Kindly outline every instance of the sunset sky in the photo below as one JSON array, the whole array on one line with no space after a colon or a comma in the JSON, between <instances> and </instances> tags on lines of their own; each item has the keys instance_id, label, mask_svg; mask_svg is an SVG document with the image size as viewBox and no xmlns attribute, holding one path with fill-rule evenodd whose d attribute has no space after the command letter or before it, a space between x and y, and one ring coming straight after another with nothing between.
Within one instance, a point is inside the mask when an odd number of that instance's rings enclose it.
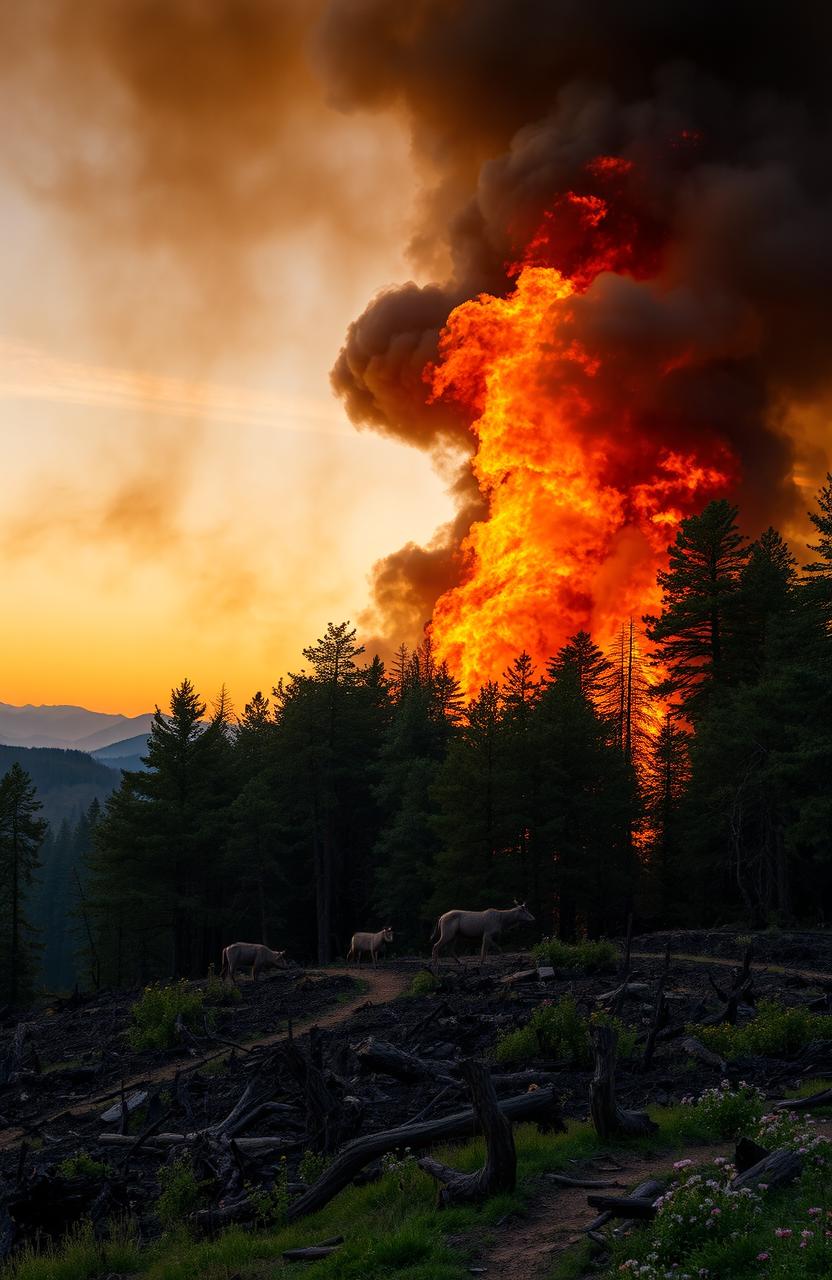
<instances>
[{"instance_id":1,"label":"sunset sky","mask_svg":"<svg viewBox=\"0 0 832 1280\"><path fill-rule=\"evenodd\" d=\"M473 693L525 646L540 667L579 627L606 643L623 621L657 607L656 578L680 520L717 496L736 501L749 538L773 522L805 559L809 508L832 460L832 341L830 335L829 9L797 0L803 26L779 7L689 3L578 5L560 0L26 0L0 13L0 425L1 702L72 703L123 714L151 710L186 675L209 700L224 682L237 708L292 669L330 621L353 620L371 651L416 642L431 615L436 649Z\"/></svg>"},{"instance_id":2,"label":"sunset sky","mask_svg":"<svg viewBox=\"0 0 832 1280\"><path fill-rule=\"evenodd\" d=\"M4 19L1 103L5 121L0 174L0 408L4 462L0 472L0 560L3 572L1 702L79 703L93 709L134 713L153 708L185 674L210 698L225 681L237 706L303 662L299 652L333 620L356 619L368 603L367 574L380 555L408 540L425 540L452 511L445 487L424 453L350 426L327 378L349 322L377 289L414 274L405 254L417 191L405 128L387 116L344 115L327 106L302 49L304 33L287 17L261 67L245 36L207 30L179 68L171 63L183 43L173 15L144 30L145 46L137 50L131 33L85 18L67 25L68 6L37 4Z\"/></svg>"}]
</instances>

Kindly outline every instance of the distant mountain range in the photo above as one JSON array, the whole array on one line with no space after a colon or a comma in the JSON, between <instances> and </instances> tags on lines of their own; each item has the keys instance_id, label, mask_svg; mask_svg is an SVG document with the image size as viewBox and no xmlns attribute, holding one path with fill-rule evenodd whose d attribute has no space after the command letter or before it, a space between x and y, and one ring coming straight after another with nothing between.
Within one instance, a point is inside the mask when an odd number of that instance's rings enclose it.
<instances>
[{"instance_id":1,"label":"distant mountain range","mask_svg":"<svg viewBox=\"0 0 832 1280\"><path fill-rule=\"evenodd\" d=\"M69 749L96 753L116 745L125 748L118 754L127 756L136 754L135 740L144 739L149 732L152 721L152 712L131 717L90 711L78 706L15 706L0 702L0 743L12 746Z\"/></svg>"}]
</instances>

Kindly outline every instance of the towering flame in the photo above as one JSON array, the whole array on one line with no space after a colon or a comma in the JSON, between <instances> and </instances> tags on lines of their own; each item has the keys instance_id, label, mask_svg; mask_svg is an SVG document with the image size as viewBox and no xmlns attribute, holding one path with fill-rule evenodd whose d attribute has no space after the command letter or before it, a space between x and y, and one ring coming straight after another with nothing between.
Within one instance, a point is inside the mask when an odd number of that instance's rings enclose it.
<instances>
[{"instance_id":1,"label":"towering flame","mask_svg":"<svg viewBox=\"0 0 832 1280\"><path fill-rule=\"evenodd\" d=\"M704 426L693 438L664 430L656 406L662 403L659 384L694 358L683 341L662 340L660 358L634 362L596 315L622 276L658 290L664 243L661 225L640 213L631 197L634 180L631 163L604 155L585 167L586 189L558 195L514 268L515 286L505 298L484 294L453 309L440 338L438 362L427 369L433 399L453 399L468 417L477 445L472 470L489 509L487 518L474 524L462 545L462 580L437 600L431 625L435 646L472 696L486 679L496 679L523 647L542 663L569 637L583 627L605 647L626 617L642 615L658 604L656 576L680 520L737 483L738 464L729 447Z\"/></svg>"}]
</instances>

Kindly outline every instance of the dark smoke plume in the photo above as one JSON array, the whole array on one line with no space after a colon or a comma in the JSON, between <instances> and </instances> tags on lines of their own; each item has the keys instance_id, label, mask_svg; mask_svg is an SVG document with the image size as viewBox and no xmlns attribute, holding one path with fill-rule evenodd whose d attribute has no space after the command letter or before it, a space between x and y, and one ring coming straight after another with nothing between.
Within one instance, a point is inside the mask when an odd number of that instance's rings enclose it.
<instances>
[{"instance_id":1,"label":"dark smoke plume","mask_svg":"<svg viewBox=\"0 0 832 1280\"><path fill-rule=\"evenodd\" d=\"M832 396L832 331L827 323L832 265L832 185L830 109L832 90L832 9L814 2L726 3L713 0L636 0L415 0L405 7L378 0L329 0L317 34L317 50L335 103L344 109L405 112L425 186L420 225L411 247L415 263L436 265L439 283L420 288L412 283L379 294L351 326L331 377L354 422L398 437L443 459L474 447L465 425L446 404L429 404L423 375L448 312L462 299L512 288L506 265L516 258L560 193L592 190L588 167L598 155L632 161L633 180L624 195L638 225L652 228L660 250L653 279L604 274L576 303L578 334L606 354L593 424L603 429L603 408L631 404L630 428L681 445L706 433L723 440L740 464L737 494L752 531L773 515L792 533L829 456L818 425ZM477 512L465 485L458 518L431 548L404 547L375 568L375 599L393 643L429 616L432 603L459 570L458 543ZM553 265L569 261L570 246L562 240L551 245ZM659 379L654 370L687 351L687 360Z\"/></svg>"}]
</instances>

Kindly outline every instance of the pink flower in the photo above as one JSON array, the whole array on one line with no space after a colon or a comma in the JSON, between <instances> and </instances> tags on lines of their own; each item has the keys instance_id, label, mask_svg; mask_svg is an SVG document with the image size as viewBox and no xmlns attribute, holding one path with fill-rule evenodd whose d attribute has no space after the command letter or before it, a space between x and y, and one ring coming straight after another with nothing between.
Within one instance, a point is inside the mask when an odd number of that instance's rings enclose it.
<instances>
[{"instance_id":1,"label":"pink flower","mask_svg":"<svg viewBox=\"0 0 832 1280\"><path fill-rule=\"evenodd\" d=\"M721 1213L721 1209L715 1206L711 1211L711 1216L719 1216Z\"/></svg>"},{"instance_id":2,"label":"pink flower","mask_svg":"<svg viewBox=\"0 0 832 1280\"><path fill-rule=\"evenodd\" d=\"M682 1160L675 1162L673 1166L674 1170L679 1170L690 1166L694 1163L691 1159L682 1159Z\"/></svg>"},{"instance_id":3,"label":"pink flower","mask_svg":"<svg viewBox=\"0 0 832 1280\"><path fill-rule=\"evenodd\" d=\"M821 1215L822 1211L821 1207L811 1207L807 1210L808 1216L812 1217L816 1217Z\"/></svg>"},{"instance_id":4,"label":"pink flower","mask_svg":"<svg viewBox=\"0 0 832 1280\"><path fill-rule=\"evenodd\" d=\"M768 1252L762 1251L757 1256L757 1260L764 1262L769 1260L770 1256Z\"/></svg>"},{"instance_id":5,"label":"pink flower","mask_svg":"<svg viewBox=\"0 0 832 1280\"><path fill-rule=\"evenodd\" d=\"M774 1233L777 1238L787 1238L792 1236L792 1230L787 1228L777 1228Z\"/></svg>"}]
</instances>

